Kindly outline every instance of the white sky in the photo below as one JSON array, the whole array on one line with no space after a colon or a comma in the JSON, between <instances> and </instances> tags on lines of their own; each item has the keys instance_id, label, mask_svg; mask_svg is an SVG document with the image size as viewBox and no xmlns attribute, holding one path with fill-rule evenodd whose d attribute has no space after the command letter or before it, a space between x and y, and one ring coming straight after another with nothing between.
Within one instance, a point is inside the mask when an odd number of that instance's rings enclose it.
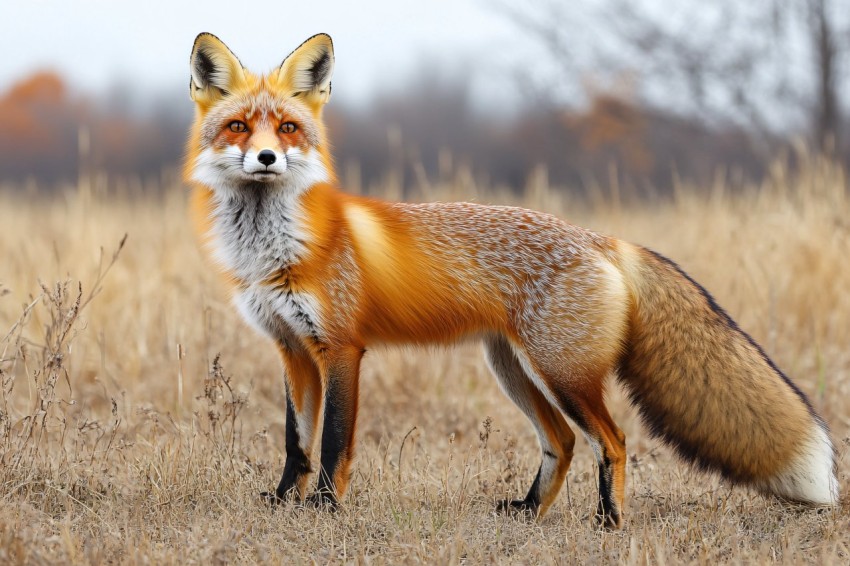
<instances>
[{"instance_id":1,"label":"white sky","mask_svg":"<svg viewBox=\"0 0 850 566\"><path fill-rule=\"evenodd\" d=\"M361 102L383 81L395 82L412 74L421 60L431 58L459 68L490 76L485 82L495 84L494 74L508 77L512 51L517 50L515 29L503 15L488 10L485 0L430 0L424 1L382 0L358 1L326 0L318 2L282 0L274 2L227 0L207 0L203 2L179 2L175 0L141 0L133 3L115 0L0 0L0 55L0 92L37 69L58 70L77 91L102 92L119 83L146 87L154 91L168 91L188 85L188 58L195 35L203 30L216 34L232 49L246 66L256 71L270 70L304 39L318 32L328 32L334 40L336 59L333 91L342 99ZM483 68L470 64L481 60Z\"/></svg>"}]
</instances>

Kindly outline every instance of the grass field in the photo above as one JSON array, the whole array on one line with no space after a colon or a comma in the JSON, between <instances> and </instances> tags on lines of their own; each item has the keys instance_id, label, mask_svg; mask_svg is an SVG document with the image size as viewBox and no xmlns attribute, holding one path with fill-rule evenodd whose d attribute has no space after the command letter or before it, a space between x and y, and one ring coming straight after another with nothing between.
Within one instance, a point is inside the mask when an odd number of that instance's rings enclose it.
<instances>
[{"instance_id":1,"label":"grass field","mask_svg":"<svg viewBox=\"0 0 850 566\"><path fill-rule=\"evenodd\" d=\"M52 198L37 198L6 189L0 193L0 477L0 563L224 564L229 563L621 563L848 563L850 559L850 511L846 497L835 510L793 508L689 469L648 435L619 391L611 390L610 410L626 434L629 458L625 528L619 532L595 531L591 518L597 495L595 466L590 447L580 438L566 487L548 515L538 523L494 514L495 499L524 495L538 466L538 445L530 426L489 376L477 344L446 350L373 351L364 360L356 464L350 493L337 513L288 506L272 510L259 501L258 492L275 487L283 466L284 396L282 372L274 348L249 330L235 314L214 271L204 263L186 219L184 189L171 182L164 197L103 197L97 180L86 179ZM779 167L763 186L678 187L673 199L659 205L630 205L605 190L582 202L570 202L544 183L530 186L522 197L461 182L432 185L417 198L519 204L552 212L574 223L651 247L675 260L705 286L809 396L831 427L840 454L839 473L842 493L848 492L850 414L850 202L845 174L833 164L812 159L798 176Z\"/></svg>"}]
</instances>

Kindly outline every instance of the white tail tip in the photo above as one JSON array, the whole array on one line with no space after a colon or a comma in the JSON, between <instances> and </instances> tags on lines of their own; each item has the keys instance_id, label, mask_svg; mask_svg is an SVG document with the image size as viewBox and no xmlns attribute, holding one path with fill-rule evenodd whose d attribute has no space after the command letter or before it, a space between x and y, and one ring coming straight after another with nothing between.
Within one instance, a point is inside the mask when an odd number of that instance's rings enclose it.
<instances>
[{"instance_id":1,"label":"white tail tip","mask_svg":"<svg viewBox=\"0 0 850 566\"><path fill-rule=\"evenodd\" d=\"M820 424L813 423L813 431L807 442L803 445L801 451L784 471L766 482L769 490L780 497L813 505L835 505L838 501L838 483L835 473L834 450L828 434Z\"/></svg>"}]
</instances>

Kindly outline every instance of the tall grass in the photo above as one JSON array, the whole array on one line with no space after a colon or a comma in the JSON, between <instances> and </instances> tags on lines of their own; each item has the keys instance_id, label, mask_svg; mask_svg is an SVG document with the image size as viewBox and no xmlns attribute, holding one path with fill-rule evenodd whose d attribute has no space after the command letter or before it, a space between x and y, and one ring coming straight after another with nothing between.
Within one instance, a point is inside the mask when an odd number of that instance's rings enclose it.
<instances>
[{"instance_id":1,"label":"tall grass","mask_svg":"<svg viewBox=\"0 0 850 566\"><path fill-rule=\"evenodd\" d=\"M487 374L478 346L468 344L445 351L388 350L368 353L363 369L357 458L351 492L336 514L289 506L273 510L264 506L257 494L275 485L283 465L284 395L281 369L273 348L246 328L233 311L213 269L203 260L186 219L184 190L175 183L161 196L107 196L95 177L50 198L34 198L5 189L0 198L0 563L287 563L323 562L531 563L616 561L626 563L846 563L850 554L850 515L847 503L827 512L789 507L690 470L647 435L618 391L610 393L611 412L627 434L629 459L625 530L611 533L594 530L590 518L597 494L591 450L579 443L567 485L548 516L538 524L493 514L495 499L524 494L537 468L538 450L532 429ZM779 164L764 184L734 186L720 178L710 187L679 186L671 199L651 204L621 200L614 191L598 190L588 199L571 199L536 175L522 195L480 186L465 175L423 185L413 198L518 204L551 212L575 223L651 247L675 260L707 288L809 396L831 426L840 452L839 474L842 490L848 491L846 448L850 431L850 207L844 170L830 162L813 158L795 175ZM388 185L375 192L399 195L399 187Z\"/></svg>"}]
</instances>

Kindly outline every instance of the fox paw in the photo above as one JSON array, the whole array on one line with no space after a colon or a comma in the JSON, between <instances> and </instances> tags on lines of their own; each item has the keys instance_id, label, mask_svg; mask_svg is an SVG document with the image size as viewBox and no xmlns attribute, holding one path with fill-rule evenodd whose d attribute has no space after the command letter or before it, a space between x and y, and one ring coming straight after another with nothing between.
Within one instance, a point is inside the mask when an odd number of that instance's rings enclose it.
<instances>
[{"instance_id":1,"label":"fox paw","mask_svg":"<svg viewBox=\"0 0 850 566\"><path fill-rule=\"evenodd\" d=\"M622 528L622 520L620 514L615 511L611 511L604 513L597 511L594 515L594 521L597 528L607 530L618 530Z\"/></svg>"},{"instance_id":2,"label":"fox paw","mask_svg":"<svg viewBox=\"0 0 850 566\"><path fill-rule=\"evenodd\" d=\"M272 491L265 491L260 493L261 499L271 506L281 505L288 502L298 500L298 490L292 487L284 490L279 489Z\"/></svg>"},{"instance_id":3,"label":"fox paw","mask_svg":"<svg viewBox=\"0 0 850 566\"><path fill-rule=\"evenodd\" d=\"M272 492L264 491L259 494L261 499L268 505L273 506L281 505L287 501L287 497L280 497L276 492Z\"/></svg>"},{"instance_id":4,"label":"fox paw","mask_svg":"<svg viewBox=\"0 0 850 566\"><path fill-rule=\"evenodd\" d=\"M321 491L320 492L316 492L307 497L304 501L304 506L315 508L321 510L335 511L338 507L338 503L336 497L330 493Z\"/></svg>"},{"instance_id":5,"label":"fox paw","mask_svg":"<svg viewBox=\"0 0 850 566\"><path fill-rule=\"evenodd\" d=\"M497 505L497 511L501 513L517 515L524 515L530 518L535 518L538 512L539 506L532 502L525 500L501 500Z\"/></svg>"}]
</instances>

